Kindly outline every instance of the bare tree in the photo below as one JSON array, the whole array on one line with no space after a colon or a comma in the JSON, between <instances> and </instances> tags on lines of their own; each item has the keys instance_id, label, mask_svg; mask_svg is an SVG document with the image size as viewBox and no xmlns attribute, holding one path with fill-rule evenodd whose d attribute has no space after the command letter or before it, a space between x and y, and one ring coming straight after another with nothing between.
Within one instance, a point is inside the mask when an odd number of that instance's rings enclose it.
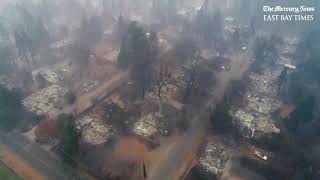
<instances>
[{"instance_id":1,"label":"bare tree","mask_svg":"<svg viewBox=\"0 0 320 180\"><path fill-rule=\"evenodd\" d=\"M278 83L278 90L280 91L285 83L286 81L287 76L288 72L288 68L286 67L284 67L284 68L279 76Z\"/></svg>"},{"instance_id":2,"label":"bare tree","mask_svg":"<svg viewBox=\"0 0 320 180\"><path fill-rule=\"evenodd\" d=\"M192 92L195 88L196 80L197 80L197 76L196 65L194 64L189 65L191 66L185 66L184 73L183 81L184 81L185 90L183 98L183 101L188 101L190 97Z\"/></svg>"},{"instance_id":3,"label":"bare tree","mask_svg":"<svg viewBox=\"0 0 320 180\"><path fill-rule=\"evenodd\" d=\"M180 51L182 51L177 54L183 54L184 51L186 53L182 56L184 60L183 66L182 67L184 72L182 81L185 88L184 96L183 97L183 101L188 101L189 97L190 97L191 93L194 89L196 84L197 78L197 70L200 57L200 51L196 45L192 44L190 44L189 47L182 47Z\"/></svg>"},{"instance_id":4,"label":"bare tree","mask_svg":"<svg viewBox=\"0 0 320 180\"><path fill-rule=\"evenodd\" d=\"M164 117L164 108L165 98L166 98L164 93L168 90L168 86L172 76L171 72L169 72L168 67L168 65L161 64L160 69L154 82L154 94L157 96L159 104L159 115L160 117Z\"/></svg>"}]
</instances>

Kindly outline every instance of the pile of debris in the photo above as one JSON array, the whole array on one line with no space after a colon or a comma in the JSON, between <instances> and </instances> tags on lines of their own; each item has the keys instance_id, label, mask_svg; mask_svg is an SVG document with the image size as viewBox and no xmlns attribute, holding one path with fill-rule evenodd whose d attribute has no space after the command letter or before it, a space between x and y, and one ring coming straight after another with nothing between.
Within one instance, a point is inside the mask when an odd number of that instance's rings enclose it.
<instances>
[{"instance_id":1,"label":"pile of debris","mask_svg":"<svg viewBox=\"0 0 320 180\"><path fill-rule=\"evenodd\" d=\"M103 143L107 142L114 133L111 125L109 125L105 123L97 116L92 113L90 114L84 115L76 120L76 125L78 130L79 129L82 133L82 137L84 142L89 143L95 145L103 144Z\"/></svg>"},{"instance_id":2,"label":"pile of debris","mask_svg":"<svg viewBox=\"0 0 320 180\"><path fill-rule=\"evenodd\" d=\"M30 53L28 56L27 54L27 58L30 59L32 59L32 63L30 63L23 58L24 57L19 57L15 58L13 63L20 69L26 69L33 68L38 64L41 62L40 55L38 55L31 57Z\"/></svg>"},{"instance_id":3,"label":"pile of debris","mask_svg":"<svg viewBox=\"0 0 320 180\"><path fill-rule=\"evenodd\" d=\"M49 66L40 68L35 70L32 72L33 80L36 80L36 77L40 75L44 78L49 82L53 84L57 84L64 80L64 74L67 73L71 71L70 66L68 62L61 62L54 65Z\"/></svg>"},{"instance_id":4,"label":"pile of debris","mask_svg":"<svg viewBox=\"0 0 320 180\"><path fill-rule=\"evenodd\" d=\"M141 119L134 124L133 128L133 132L138 135L146 137L149 137L156 134L160 132L160 133L164 132L162 127L163 127L159 121L159 116L158 118L157 113L149 113L141 118Z\"/></svg>"},{"instance_id":5,"label":"pile of debris","mask_svg":"<svg viewBox=\"0 0 320 180\"><path fill-rule=\"evenodd\" d=\"M221 175L225 168L227 163L231 156L232 144L228 144L219 140L217 140L211 139L207 144L203 153L200 157L200 164L206 171L211 173L217 176Z\"/></svg>"},{"instance_id":6,"label":"pile of debris","mask_svg":"<svg viewBox=\"0 0 320 180\"><path fill-rule=\"evenodd\" d=\"M130 106L130 102L124 98L118 93L114 93L114 94L107 98L107 101L115 104L121 108L122 109L130 109L129 106Z\"/></svg>"},{"instance_id":7,"label":"pile of debris","mask_svg":"<svg viewBox=\"0 0 320 180\"><path fill-rule=\"evenodd\" d=\"M268 66L259 74L251 72L249 75L250 84L248 90L249 91L245 93L245 97L248 103L245 107L237 107L231 110L230 114L233 118L233 122L239 129L241 133L244 137L251 138L258 138L262 136L267 136L275 134L280 133L280 130L275 126L276 121L272 118L272 114L281 107L282 102L277 99L277 96L279 88L278 84L281 72L285 67L284 60L283 58L279 58L279 60L272 66ZM286 58L285 63L290 63L290 59Z\"/></svg>"},{"instance_id":8,"label":"pile of debris","mask_svg":"<svg viewBox=\"0 0 320 180\"><path fill-rule=\"evenodd\" d=\"M52 85L44 89L29 96L23 100L23 104L26 108L26 109L39 115L42 115L48 113L53 110L55 109L59 109L59 103L62 103L64 100L65 94L66 96L67 89L61 87L57 85Z\"/></svg>"},{"instance_id":9,"label":"pile of debris","mask_svg":"<svg viewBox=\"0 0 320 180\"><path fill-rule=\"evenodd\" d=\"M224 28L224 32L227 34L231 34L235 33L235 32L239 27L236 23L235 18L233 17L226 17L224 20L225 25Z\"/></svg>"},{"instance_id":10,"label":"pile of debris","mask_svg":"<svg viewBox=\"0 0 320 180\"><path fill-rule=\"evenodd\" d=\"M15 82L11 79L5 76L0 76L0 85L1 85L9 90L17 89L19 88L19 84Z\"/></svg>"},{"instance_id":11,"label":"pile of debris","mask_svg":"<svg viewBox=\"0 0 320 180\"><path fill-rule=\"evenodd\" d=\"M258 95L264 93L260 92L254 91L246 94L245 98L247 99L247 105L243 107L237 107L233 109L229 112L233 118L233 122L239 129L241 133L244 137L251 138L258 138L264 135L270 135L281 132L275 125L275 120L272 119L272 114L281 107L281 102L277 99L265 96ZM273 89L277 89L274 86ZM252 95L252 93L256 95ZM272 89L272 87L269 88ZM277 91L274 92L277 93Z\"/></svg>"},{"instance_id":12,"label":"pile of debris","mask_svg":"<svg viewBox=\"0 0 320 180\"><path fill-rule=\"evenodd\" d=\"M263 95L267 96L274 97L277 95L277 88L278 90L277 83L278 78L282 72L277 70L276 73L274 70L272 73L268 71L261 72L263 73L261 74L251 73L249 76L249 77L251 84L249 88L251 92L252 92L259 95Z\"/></svg>"},{"instance_id":13,"label":"pile of debris","mask_svg":"<svg viewBox=\"0 0 320 180\"><path fill-rule=\"evenodd\" d=\"M248 98L248 105L246 109L266 115L269 115L275 111L280 108L281 104L281 102L277 100L272 98L255 96L250 96L252 97Z\"/></svg>"},{"instance_id":14,"label":"pile of debris","mask_svg":"<svg viewBox=\"0 0 320 180\"><path fill-rule=\"evenodd\" d=\"M63 76L62 76L59 74L58 74L54 71L50 69L46 69L42 68L44 69L39 69L35 71L32 72L33 80L36 80L36 78L38 75L42 75L47 81L53 84L57 84L58 83L62 80L63 80Z\"/></svg>"},{"instance_id":15,"label":"pile of debris","mask_svg":"<svg viewBox=\"0 0 320 180\"><path fill-rule=\"evenodd\" d=\"M230 111L230 113L233 118L233 123L237 125L237 127L239 127L241 133L246 137L251 137L254 130L253 131L254 126L255 116L254 116L248 112L244 111L246 110L239 109L234 111Z\"/></svg>"},{"instance_id":16,"label":"pile of debris","mask_svg":"<svg viewBox=\"0 0 320 180\"><path fill-rule=\"evenodd\" d=\"M100 85L100 82L99 81L95 81L89 80L88 82L84 82L81 86L80 88L81 92L81 93L85 94L83 93L87 93L94 89Z\"/></svg>"},{"instance_id":17,"label":"pile of debris","mask_svg":"<svg viewBox=\"0 0 320 180\"><path fill-rule=\"evenodd\" d=\"M164 101L168 101L170 99L174 98L177 92L178 92L178 88L180 88L176 85L172 84L167 84L164 88L163 86L161 97L162 97ZM158 101L158 99L157 95L153 92L147 94L147 98L148 98L153 101Z\"/></svg>"},{"instance_id":18,"label":"pile of debris","mask_svg":"<svg viewBox=\"0 0 320 180\"><path fill-rule=\"evenodd\" d=\"M185 19L189 20L193 20L201 9L201 6L196 6L198 7L194 7L184 8L177 11L177 15Z\"/></svg>"},{"instance_id":19,"label":"pile of debris","mask_svg":"<svg viewBox=\"0 0 320 180\"><path fill-rule=\"evenodd\" d=\"M280 130L275 126L275 122L274 121L271 117L263 115L257 112L251 111L251 112L245 109L239 109L233 112L230 112L233 118L233 123L236 124L243 136L249 138L259 138L263 136L275 134L280 133Z\"/></svg>"},{"instance_id":20,"label":"pile of debris","mask_svg":"<svg viewBox=\"0 0 320 180\"><path fill-rule=\"evenodd\" d=\"M51 49L59 49L64 48L70 45L71 43L72 45L72 41L69 37L68 39L67 38L51 43L50 46Z\"/></svg>"},{"instance_id":21,"label":"pile of debris","mask_svg":"<svg viewBox=\"0 0 320 180\"><path fill-rule=\"evenodd\" d=\"M116 63L119 52L119 50L116 50L112 51L104 55L103 58L104 60L109 61L113 63Z\"/></svg>"}]
</instances>

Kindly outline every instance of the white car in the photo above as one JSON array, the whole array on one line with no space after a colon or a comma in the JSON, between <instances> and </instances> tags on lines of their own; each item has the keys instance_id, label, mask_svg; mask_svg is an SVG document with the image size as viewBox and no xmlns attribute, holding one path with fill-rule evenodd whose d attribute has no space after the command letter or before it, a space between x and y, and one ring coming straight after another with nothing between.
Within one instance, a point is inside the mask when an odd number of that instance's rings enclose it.
<instances>
[{"instance_id":1,"label":"white car","mask_svg":"<svg viewBox=\"0 0 320 180\"><path fill-rule=\"evenodd\" d=\"M260 158L264 160L265 161L269 158L265 155L264 155L260 152L255 150L254 152L254 156L255 155Z\"/></svg>"}]
</instances>

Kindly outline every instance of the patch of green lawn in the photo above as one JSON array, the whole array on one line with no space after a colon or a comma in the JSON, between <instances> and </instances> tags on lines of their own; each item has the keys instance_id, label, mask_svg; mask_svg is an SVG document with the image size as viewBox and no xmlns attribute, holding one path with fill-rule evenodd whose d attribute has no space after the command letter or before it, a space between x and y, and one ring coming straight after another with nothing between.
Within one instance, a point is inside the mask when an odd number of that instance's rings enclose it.
<instances>
[{"instance_id":1,"label":"patch of green lawn","mask_svg":"<svg viewBox=\"0 0 320 180\"><path fill-rule=\"evenodd\" d=\"M15 173L14 171L9 168L4 164L1 161L0 163L0 180L23 180L23 178L22 178Z\"/></svg>"}]
</instances>

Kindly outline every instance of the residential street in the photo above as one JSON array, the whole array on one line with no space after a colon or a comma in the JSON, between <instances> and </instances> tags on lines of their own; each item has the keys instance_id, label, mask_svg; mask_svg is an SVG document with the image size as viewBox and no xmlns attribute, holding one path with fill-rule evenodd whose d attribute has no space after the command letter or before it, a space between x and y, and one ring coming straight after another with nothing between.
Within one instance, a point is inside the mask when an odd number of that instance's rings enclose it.
<instances>
[{"instance_id":1,"label":"residential street","mask_svg":"<svg viewBox=\"0 0 320 180\"><path fill-rule=\"evenodd\" d=\"M180 179L186 173L184 169L180 169L183 167L193 150L194 151L195 147L199 145L208 124L209 109L213 110L215 105L216 106L222 98L231 80L237 79L241 79L242 75L247 71L250 64L250 59L252 55L252 51L249 50L245 53L238 56L240 57L233 57L233 63L232 61L231 71L224 71L219 74L217 78L217 83L215 86L211 97L206 103L203 107L200 113L195 114L194 118L192 118L190 127L179 142L175 142L171 144L166 144L167 150L161 152L167 154L158 156L166 158L160 160L158 164L151 170L149 178L151 180L173 180Z\"/></svg>"}]
</instances>

